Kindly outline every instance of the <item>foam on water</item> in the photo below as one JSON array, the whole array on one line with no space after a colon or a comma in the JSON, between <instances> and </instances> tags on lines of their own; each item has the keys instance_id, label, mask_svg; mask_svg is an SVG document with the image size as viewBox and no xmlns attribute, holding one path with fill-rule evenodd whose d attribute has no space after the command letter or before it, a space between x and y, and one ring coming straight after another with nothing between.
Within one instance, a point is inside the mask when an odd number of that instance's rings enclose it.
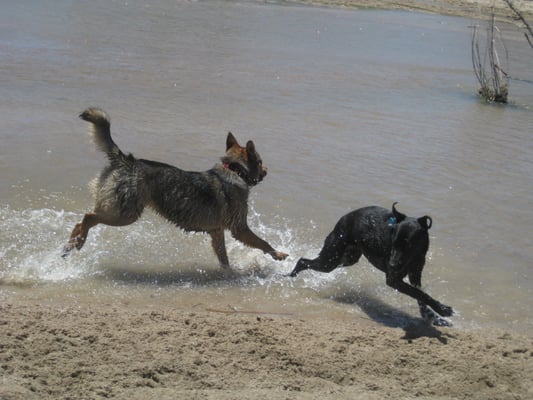
<instances>
[{"instance_id":1,"label":"foam on water","mask_svg":"<svg viewBox=\"0 0 533 400\"><path fill-rule=\"evenodd\" d=\"M3 228L0 234L2 245L0 249L0 281L9 285L28 285L106 279L119 284L150 285L154 287L200 288L219 287L231 287L245 289L262 288L267 295L294 296L287 291L309 291L315 295L325 292L331 295L338 290L340 284L346 290L353 285L345 269L339 269L329 274L307 271L294 280L287 277L297 260L296 256L292 256L281 262L275 261L258 250L251 249L227 235L227 250L233 268L229 271L220 269L211 247L209 236L202 234L186 234L171 224L152 214L141 218L137 223L121 228L98 226L91 230L85 247L80 251L75 251L65 258L61 257L63 247L73 226L82 219L82 214L44 208L36 209L16 210L10 207L3 207L0 212ZM249 220L251 228L275 247L293 255L304 255L315 256L320 249L321 243L308 240L314 228L312 223L306 228L291 228L291 221L279 217L267 224L252 207Z\"/></svg>"},{"instance_id":2,"label":"foam on water","mask_svg":"<svg viewBox=\"0 0 533 400\"><path fill-rule=\"evenodd\" d=\"M253 307L263 303L288 307L292 310L313 309L320 315L338 312L339 307L345 315L358 315L362 312L383 323L393 326L402 326L412 321L417 311L413 301L392 291L383 284L383 274L368 266L363 259L356 268L339 268L328 274L308 270L294 279L287 276L300 256L316 257L324 239L316 240L314 223L295 226L290 220L279 217L267 221L251 206L249 220L251 228L275 247L292 255L279 263L258 250L250 249L227 235L227 247L232 269L227 271L219 268L211 247L209 236L202 234L187 234L151 212L129 227L117 228L98 226L92 229L85 247L66 258L61 257L63 246L73 226L82 219L82 214L46 208L18 210L8 207L0 208L0 218L4 228L1 233L0 266L0 282L8 286L53 286L43 295L68 296L70 290L94 291L109 297L138 297L137 290L154 294L163 292L200 299L217 295L229 303L234 299L242 299Z\"/></svg>"},{"instance_id":3,"label":"foam on water","mask_svg":"<svg viewBox=\"0 0 533 400\"><path fill-rule=\"evenodd\" d=\"M208 283L209 279L216 279L222 276L211 247L209 236L202 234L187 234L173 225L150 213L129 227L113 228L100 225L91 230L85 247L79 252L75 251L65 258L61 257L63 247L73 226L82 219L83 214L48 208L17 210L5 205L0 211L0 218L3 228L0 233L0 279L6 283L37 283L41 281L59 282L69 280L89 278L108 269L116 271L127 270L151 274L155 277L171 270L192 270L198 272L198 279L194 280L199 285ZM252 280L262 287L284 276L293 268L294 258L281 262L276 262L258 250L250 249L227 235L227 249L233 268L233 279L240 275L243 284L250 284ZM296 234L289 226L291 222L279 218L272 224L267 225L261 219L261 215L251 209L250 224L259 235L266 238L276 247L292 254L317 253L319 248L300 239L305 233ZM192 283L185 278L184 284ZM218 271L213 275L210 270Z\"/></svg>"},{"instance_id":4,"label":"foam on water","mask_svg":"<svg viewBox=\"0 0 533 400\"><path fill-rule=\"evenodd\" d=\"M29 284L44 281L61 281L80 278L90 272L90 261L84 266L65 263L61 256L61 245L65 239L65 234L75 218L74 214L45 208L37 209L16 210L6 206L0 209L0 219L2 223L2 229L0 233L0 240L2 244L0 248L0 281L9 284Z\"/></svg>"}]
</instances>

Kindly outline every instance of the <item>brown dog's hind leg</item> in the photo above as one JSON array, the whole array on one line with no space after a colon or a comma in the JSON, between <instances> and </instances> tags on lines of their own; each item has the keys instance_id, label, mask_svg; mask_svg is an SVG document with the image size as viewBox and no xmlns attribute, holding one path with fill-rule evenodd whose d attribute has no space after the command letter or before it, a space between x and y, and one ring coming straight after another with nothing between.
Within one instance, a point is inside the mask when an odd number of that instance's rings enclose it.
<instances>
[{"instance_id":1,"label":"brown dog's hind leg","mask_svg":"<svg viewBox=\"0 0 533 400\"><path fill-rule=\"evenodd\" d=\"M133 223L139 218L140 214L138 214L127 216L117 216L113 214L106 214L102 212L95 211L95 212L85 214L81 222L76 224L70 236L69 243L64 247L62 257L67 256L75 247L78 251L82 248L86 241L90 229L100 223L111 226L125 226Z\"/></svg>"},{"instance_id":2,"label":"brown dog's hind leg","mask_svg":"<svg viewBox=\"0 0 533 400\"><path fill-rule=\"evenodd\" d=\"M83 246L86 240L88 233L89 229L102 222L98 215L94 213L88 213L83 216L82 222L76 224L71 234L68 242L65 246L63 250L63 257L67 256L75 247L79 251Z\"/></svg>"}]
</instances>

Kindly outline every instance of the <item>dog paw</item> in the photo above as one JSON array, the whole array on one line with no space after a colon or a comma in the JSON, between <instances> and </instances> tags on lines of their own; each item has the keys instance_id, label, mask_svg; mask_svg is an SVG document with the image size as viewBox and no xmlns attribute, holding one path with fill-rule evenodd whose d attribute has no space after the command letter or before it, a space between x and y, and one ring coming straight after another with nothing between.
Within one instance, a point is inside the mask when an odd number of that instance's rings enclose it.
<instances>
[{"instance_id":1,"label":"dog paw","mask_svg":"<svg viewBox=\"0 0 533 400\"><path fill-rule=\"evenodd\" d=\"M61 257L64 258L65 258L70 255L71 251L75 248L75 243L70 242L64 246L62 250Z\"/></svg>"},{"instance_id":2,"label":"dog paw","mask_svg":"<svg viewBox=\"0 0 533 400\"><path fill-rule=\"evenodd\" d=\"M440 306L440 310L438 310L438 312L441 316L446 317L451 317L454 313L454 311L452 307L445 305L441 304Z\"/></svg>"},{"instance_id":3,"label":"dog paw","mask_svg":"<svg viewBox=\"0 0 533 400\"><path fill-rule=\"evenodd\" d=\"M71 238L67 244L63 247L62 257L64 258L68 256L71 252L73 249L79 250L82 248L85 242L85 239L78 236L76 236Z\"/></svg>"},{"instance_id":4,"label":"dog paw","mask_svg":"<svg viewBox=\"0 0 533 400\"><path fill-rule=\"evenodd\" d=\"M452 327L453 325L451 322L441 317L437 316L435 316L432 321L432 325L434 326L443 327Z\"/></svg>"},{"instance_id":5,"label":"dog paw","mask_svg":"<svg viewBox=\"0 0 533 400\"><path fill-rule=\"evenodd\" d=\"M274 260L280 261L285 260L288 256L288 254L282 252L276 251L272 252L270 254Z\"/></svg>"},{"instance_id":6,"label":"dog paw","mask_svg":"<svg viewBox=\"0 0 533 400\"><path fill-rule=\"evenodd\" d=\"M420 312L423 320L428 324L435 326L442 327L451 327L452 323L440 315L437 314L436 310L434 311L433 309L422 303L423 304L419 304L420 308ZM439 313L441 312L443 307L447 307L449 309L453 311L451 307L440 305L439 309Z\"/></svg>"},{"instance_id":7,"label":"dog paw","mask_svg":"<svg viewBox=\"0 0 533 400\"><path fill-rule=\"evenodd\" d=\"M61 256L63 258L64 258L68 257L72 249L67 247L68 246L65 246L62 251Z\"/></svg>"}]
</instances>

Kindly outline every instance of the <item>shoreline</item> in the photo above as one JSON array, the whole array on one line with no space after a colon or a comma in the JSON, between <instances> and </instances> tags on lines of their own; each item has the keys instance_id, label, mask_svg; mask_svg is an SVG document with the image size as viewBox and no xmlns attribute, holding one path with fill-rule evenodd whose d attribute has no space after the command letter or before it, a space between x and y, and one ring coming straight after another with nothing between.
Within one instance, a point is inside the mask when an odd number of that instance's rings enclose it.
<instances>
[{"instance_id":1,"label":"shoreline","mask_svg":"<svg viewBox=\"0 0 533 400\"><path fill-rule=\"evenodd\" d=\"M353 8L361 8L391 10L398 10L422 12L479 19L488 19L492 12L494 12L496 19L516 24L518 23L513 17L513 13L505 3L501 0L410 0L300 0L294 0L295 3L318 6ZM529 0L514 1L518 10L523 13L527 20L533 18L533 1Z\"/></svg>"}]
</instances>

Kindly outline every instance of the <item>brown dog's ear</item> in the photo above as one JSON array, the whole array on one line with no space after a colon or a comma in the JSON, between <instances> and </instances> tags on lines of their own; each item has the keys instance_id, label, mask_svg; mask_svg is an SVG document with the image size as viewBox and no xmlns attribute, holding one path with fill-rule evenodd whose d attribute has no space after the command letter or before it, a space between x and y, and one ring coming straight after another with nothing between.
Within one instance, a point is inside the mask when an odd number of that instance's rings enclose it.
<instances>
[{"instance_id":1,"label":"brown dog's ear","mask_svg":"<svg viewBox=\"0 0 533 400\"><path fill-rule=\"evenodd\" d=\"M235 145L240 147L236 139L232 133L230 132L228 132L226 143L226 151L228 150Z\"/></svg>"},{"instance_id":2,"label":"brown dog's ear","mask_svg":"<svg viewBox=\"0 0 533 400\"><path fill-rule=\"evenodd\" d=\"M406 217L407 216L401 213L395 208L396 204L399 204L396 202L394 202L392 206L392 212L395 218L397 223L399 223L405 219Z\"/></svg>"},{"instance_id":3,"label":"brown dog's ear","mask_svg":"<svg viewBox=\"0 0 533 400\"><path fill-rule=\"evenodd\" d=\"M432 218L426 215L427 216L425 216L418 218L418 221L421 226L426 230L428 230L431 228L432 224Z\"/></svg>"}]
</instances>

